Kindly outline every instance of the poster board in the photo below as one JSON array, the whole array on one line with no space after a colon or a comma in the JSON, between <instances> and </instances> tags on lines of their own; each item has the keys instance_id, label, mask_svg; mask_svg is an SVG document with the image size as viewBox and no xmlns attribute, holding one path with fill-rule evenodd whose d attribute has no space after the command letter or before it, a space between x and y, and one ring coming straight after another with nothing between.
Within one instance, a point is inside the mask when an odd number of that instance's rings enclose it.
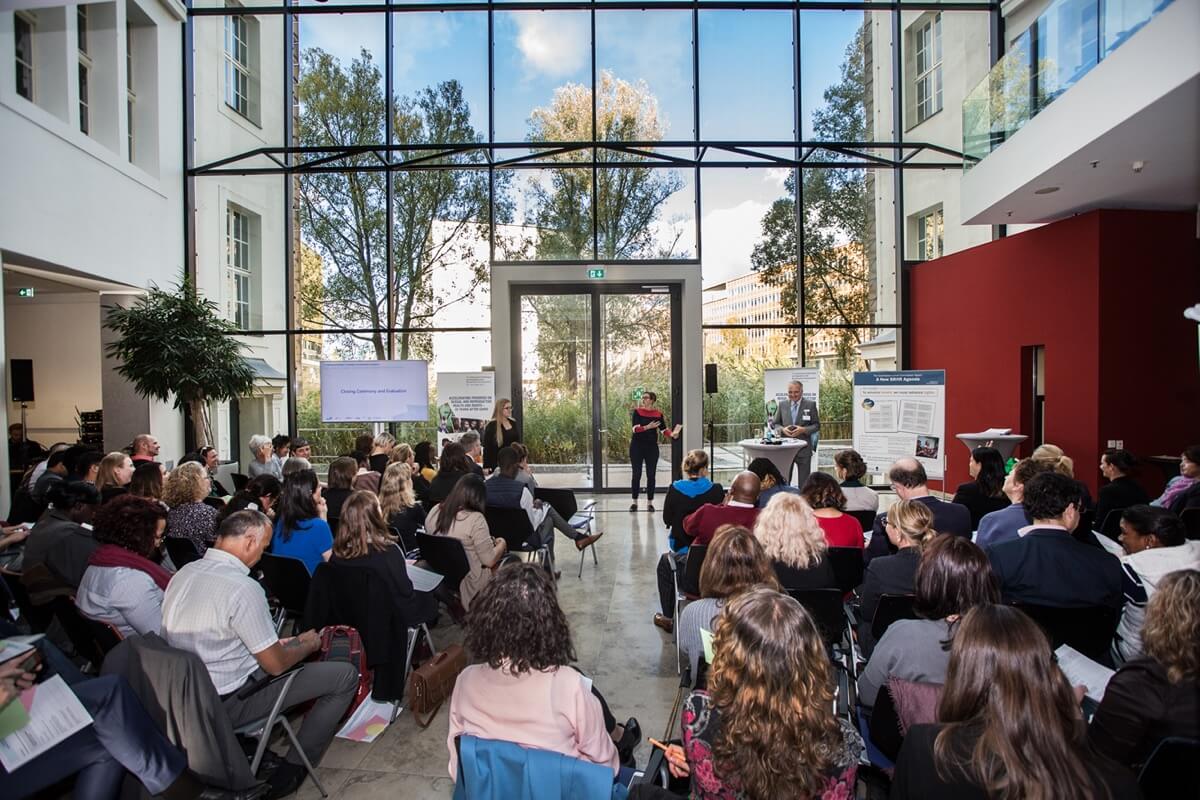
<instances>
[{"instance_id":1,"label":"poster board","mask_svg":"<svg viewBox=\"0 0 1200 800\"><path fill-rule=\"evenodd\" d=\"M820 370L816 367L792 367L764 369L764 411L762 421L764 427L775 414L779 405L787 402L787 387L791 381L800 381L803 386L802 399L814 401L819 411ZM819 436L819 432L813 435L812 446L815 450Z\"/></svg>"},{"instance_id":2,"label":"poster board","mask_svg":"<svg viewBox=\"0 0 1200 800\"><path fill-rule=\"evenodd\" d=\"M376 361L320 361L321 421L327 423L358 422L423 422L429 420L428 397L428 361L408 360Z\"/></svg>"},{"instance_id":3,"label":"poster board","mask_svg":"<svg viewBox=\"0 0 1200 800\"><path fill-rule=\"evenodd\" d=\"M895 460L904 456L915 457L924 467L930 479L944 478L946 442L945 429L945 370L910 370L881 372L856 372L853 377L853 445L866 461L870 474L883 474Z\"/></svg>"},{"instance_id":4,"label":"poster board","mask_svg":"<svg viewBox=\"0 0 1200 800\"><path fill-rule=\"evenodd\" d=\"M471 430L478 432L481 436L491 416L496 399L495 390L495 372L437 372L438 453L447 441L458 441L465 432Z\"/></svg>"}]
</instances>

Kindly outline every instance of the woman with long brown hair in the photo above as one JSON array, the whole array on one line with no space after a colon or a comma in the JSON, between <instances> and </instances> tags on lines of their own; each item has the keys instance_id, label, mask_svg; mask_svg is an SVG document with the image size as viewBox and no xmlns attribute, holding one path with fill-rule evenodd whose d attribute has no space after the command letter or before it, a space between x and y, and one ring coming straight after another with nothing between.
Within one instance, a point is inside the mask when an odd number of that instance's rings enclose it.
<instances>
[{"instance_id":1,"label":"woman with long brown hair","mask_svg":"<svg viewBox=\"0 0 1200 800\"><path fill-rule=\"evenodd\" d=\"M391 463L384 473L379 496L379 503L388 527L400 536L402 547L407 551L417 548L416 537L417 530L423 526L426 515L423 506L416 499L412 482L413 468L409 463Z\"/></svg>"},{"instance_id":2,"label":"woman with long brown hair","mask_svg":"<svg viewBox=\"0 0 1200 800\"><path fill-rule=\"evenodd\" d=\"M469 566L469 573L461 579L458 589L463 607L468 611L475 596L489 580L508 550L506 540L492 537L484 513L486 506L486 492L483 479L469 473L458 481L444 502L433 508L425 520L426 533L457 538L462 542Z\"/></svg>"},{"instance_id":3,"label":"woman with long brown hair","mask_svg":"<svg viewBox=\"0 0 1200 800\"><path fill-rule=\"evenodd\" d=\"M1054 659L1050 644L1036 623L1016 608L985 604L964 615L954 639L944 691L938 706L938 725L916 725L909 729L898 759L891 792L891 800L952 798L956 800L1087 800L1140 796L1133 775L1110 760L1094 755L1085 744L1085 727L1075 694Z\"/></svg>"},{"instance_id":4,"label":"woman with long brown hair","mask_svg":"<svg viewBox=\"0 0 1200 800\"><path fill-rule=\"evenodd\" d=\"M672 774L690 774L692 800L796 800L852 797L862 741L858 733L834 715L829 658L821 635L808 612L795 600L764 586L747 591L730 601L717 621L713 644L714 659L708 678L708 692L692 692L682 713L684 763L675 747L667 753Z\"/></svg>"}]
</instances>

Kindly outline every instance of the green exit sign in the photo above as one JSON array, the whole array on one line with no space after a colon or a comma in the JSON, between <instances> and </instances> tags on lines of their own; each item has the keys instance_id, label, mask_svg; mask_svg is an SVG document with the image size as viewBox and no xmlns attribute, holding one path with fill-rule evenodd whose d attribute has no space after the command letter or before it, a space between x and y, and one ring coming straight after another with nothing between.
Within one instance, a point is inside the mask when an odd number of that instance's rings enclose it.
<instances>
[{"instance_id":1,"label":"green exit sign","mask_svg":"<svg viewBox=\"0 0 1200 800\"><path fill-rule=\"evenodd\" d=\"M27 298L31 298L35 296L35 289L32 287L23 287L18 289L17 293L19 297Z\"/></svg>"},{"instance_id":2,"label":"green exit sign","mask_svg":"<svg viewBox=\"0 0 1200 800\"><path fill-rule=\"evenodd\" d=\"M605 269L601 268L594 268L588 270L588 277L591 279L603 279L605 276Z\"/></svg>"}]
</instances>

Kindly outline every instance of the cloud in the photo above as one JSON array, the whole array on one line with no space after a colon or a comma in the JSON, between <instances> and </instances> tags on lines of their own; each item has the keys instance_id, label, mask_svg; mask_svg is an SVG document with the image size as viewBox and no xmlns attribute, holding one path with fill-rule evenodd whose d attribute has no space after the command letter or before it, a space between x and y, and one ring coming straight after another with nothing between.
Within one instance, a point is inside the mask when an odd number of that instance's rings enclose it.
<instances>
[{"instance_id":1,"label":"cloud","mask_svg":"<svg viewBox=\"0 0 1200 800\"><path fill-rule=\"evenodd\" d=\"M752 200L745 200L737 205L712 211L704 215L702 228L703 240L703 255L702 260L703 278L706 285L751 271L750 259L754 246L760 239L762 218L769 209L769 204Z\"/></svg>"},{"instance_id":2,"label":"cloud","mask_svg":"<svg viewBox=\"0 0 1200 800\"><path fill-rule=\"evenodd\" d=\"M791 176L792 170L788 168L778 167L767 168L764 179L783 189L787 180Z\"/></svg>"},{"instance_id":3,"label":"cloud","mask_svg":"<svg viewBox=\"0 0 1200 800\"><path fill-rule=\"evenodd\" d=\"M560 78L573 75L585 67L590 57L590 24L587 14L568 13L523 12L514 14L517 29L517 46L523 57L525 66L529 71L555 78Z\"/></svg>"}]
</instances>

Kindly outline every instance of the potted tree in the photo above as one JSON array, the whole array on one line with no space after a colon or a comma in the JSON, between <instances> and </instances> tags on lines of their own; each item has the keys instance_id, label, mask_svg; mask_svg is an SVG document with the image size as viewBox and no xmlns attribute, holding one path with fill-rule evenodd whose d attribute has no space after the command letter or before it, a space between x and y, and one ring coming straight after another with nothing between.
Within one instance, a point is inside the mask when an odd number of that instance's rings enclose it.
<instances>
[{"instance_id":1,"label":"potted tree","mask_svg":"<svg viewBox=\"0 0 1200 800\"><path fill-rule=\"evenodd\" d=\"M155 286L130 306L109 308L104 325L120 337L106 346L107 354L121 362L117 370L144 397L165 401L174 396L174 408L190 410L197 447L214 441L208 403L228 400L247 395L253 388L254 374L242 355L245 345L232 336L239 329L221 317L216 303L199 295L192 279L185 277L174 291L165 291Z\"/></svg>"}]
</instances>

